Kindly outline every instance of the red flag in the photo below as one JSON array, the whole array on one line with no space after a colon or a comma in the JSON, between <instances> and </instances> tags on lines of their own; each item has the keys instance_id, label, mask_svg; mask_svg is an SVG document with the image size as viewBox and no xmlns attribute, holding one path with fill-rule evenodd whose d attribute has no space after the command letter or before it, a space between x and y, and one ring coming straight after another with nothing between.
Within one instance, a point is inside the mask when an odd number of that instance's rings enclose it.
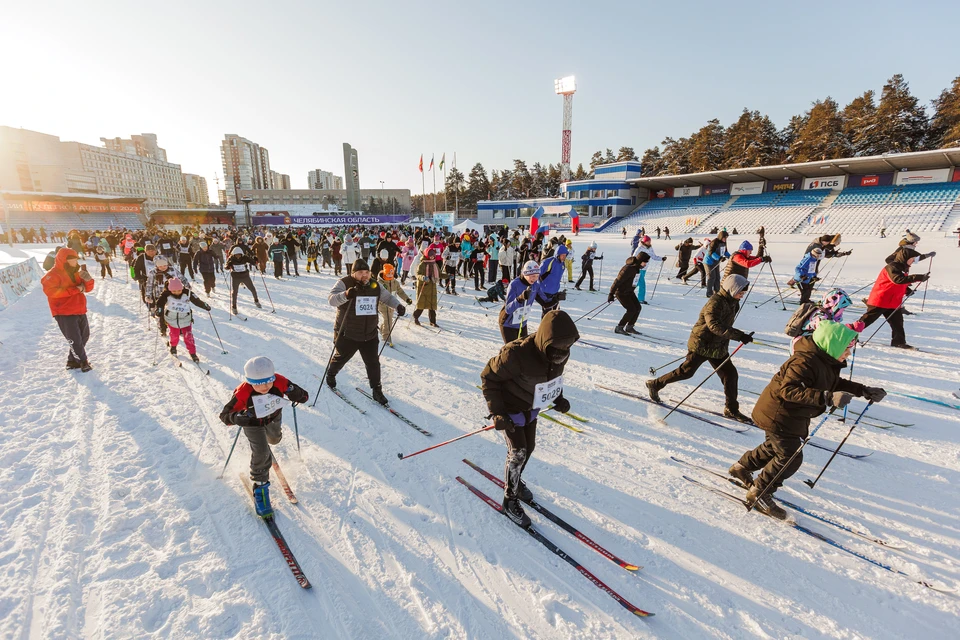
<instances>
[{"instance_id":1,"label":"red flag","mask_svg":"<svg viewBox=\"0 0 960 640\"><path fill-rule=\"evenodd\" d=\"M422 174L423 172L423 156L422 153L420 158L419 165L419 170Z\"/></svg>"}]
</instances>

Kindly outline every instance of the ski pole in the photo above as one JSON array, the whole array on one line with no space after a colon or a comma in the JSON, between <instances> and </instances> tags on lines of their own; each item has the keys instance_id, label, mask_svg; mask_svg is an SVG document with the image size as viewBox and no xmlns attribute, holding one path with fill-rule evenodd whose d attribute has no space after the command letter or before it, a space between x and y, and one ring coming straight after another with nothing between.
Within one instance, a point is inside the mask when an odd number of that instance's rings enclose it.
<instances>
[{"instance_id":1,"label":"ski pole","mask_svg":"<svg viewBox=\"0 0 960 640\"><path fill-rule=\"evenodd\" d=\"M318 398L321 391L334 355L336 350L336 345L342 331L346 323L346 318L344 318L340 328L335 334L333 345L323 376L321 378L320 383L314 401L311 405L311 407L315 406Z\"/></svg>"},{"instance_id":2,"label":"ski pole","mask_svg":"<svg viewBox=\"0 0 960 640\"><path fill-rule=\"evenodd\" d=\"M596 311L602 307L609 306L613 302L604 302L585 313L575 320L573 322L577 322L580 320Z\"/></svg>"},{"instance_id":3,"label":"ski pole","mask_svg":"<svg viewBox=\"0 0 960 640\"><path fill-rule=\"evenodd\" d=\"M830 288L833 288L839 278L840 273L842 272L849 257L848 253L844 258L843 262L840 267L830 285Z\"/></svg>"},{"instance_id":4,"label":"ski pole","mask_svg":"<svg viewBox=\"0 0 960 640\"><path fill-rule=\"evenodd\" d=\"M242 430L242 425L237 431L223 468L221 472L217 478L221 479L226 470L233 453L238 440L240 434Z\"/></svg>"},{"instance_id":5,"label":"ski pole","mask_svg":"<svg viewBox=\"0 0 960 640\"><path fill-rule=\"evenodd\" d=\"M916 291L916 288L912 290L907 289L907 293L901 302L890 314L886 315L881 323L871 336L866 341L859 343L863 345L867 345L885 324L888 323L889 317L900 311L900 310L910 295Z\"/></svg>"},{"instance_id":6,"label":"ski pole","mask_svg":"<svg viewBox=\"0 0 960 640\"><path fill-rule=\"evenodd\" d=\"M604 263L603 258L603 254L601 254L600 258L600 262L601 264L598 278L597 289L601 289L602 279L603 265Z\"/></svg>"},{"instance_id":7,"label":"ski pole","mask_svg":"<svg viewBox=\"0 0 960 640\"><path fill-rule=\"evenodd\" d=\"M392 341L392 333L400 317L398 313L394 319L390 327L390 331L389 331L387 340L385 340L381 346L380 350L378 353L378 358L382 353L384 348L388 342L388 341Z\"/></svg>"},{"instance_id":8,"label":"ski pole","mask_svg":"<svg viewBox=\"0 0 960 640\"><path fill-rule=\"evenodd\" d=\"M295 435L296 442L298 455L302 461L302 456L300 448L300 443L298 429L297 414L296 409L297 403L292 403L292 411L294 423Z\"/></svg>"},{"instance_id":9,"label":"ski pole","mask_svg":"<svg viewBox=\"0 0 960 640\"><path fill-rule=\"evenodd\" d=\"M588 320L592 320L599 316L603 311L605 311L607 307L604 307L586 319Z\"/></svg>"},{"instance_id":10,"label":"ski pole","mask_svg":"<svg viewBox=\"0 0 960 640\"><path fill-rule=\"evenodd\" d=\"M683 355L660 366L655 368L650 366L649 370L651 375L656 375L656 372L663 368L682 360L686 359L686 355Z\"/></svg>"},{"instance_id":11,"label":"ski pole","mask_svg":"<svg viewBox=\"0 0 960 640\"><path fill-rule=\"evenodd\" d=\"M224 347L221 339L217 330L210 310L208 310L208 316L209 316L214 329L221 347L222 354L228 354Z\"/></svg>"},{"instance_id":12,"label":"ski pole","mask_svg":"<svg viewBox=\"0 0 960 640\"><path fill-rule=\"evenodd\" d=\"M779 295L780 295L780 299L784 312L786 309L785 305L783 302L783 295L777 281L775 273L772 266L772 261L768 263L769 268L772 276Z\"/></svg>"},{"instance_id":13,"label":"ski pole","mask_svg":"<svg viewBox=\"0 0 960 640\"><path fill-rule=\"evenodd\" d=\"M736 354L746 343L741 343L733 352L729 354L727 358L718 366L702 381L675 406L668 413L660 422L664 421L681 406L708 380ZM748 335L752 336L754 332L752 332Z\"/></svg>"},{"instance_id":14,"label":"ski pole","mask_svg":"<svg viewBox=\"0 0 960 640\"><path fill-rule=\"evenodd\" d=\"M747 511L750 512L759 501L777 481L790 466L794 459L801 454L803 449L812 439L817 432L835 411L837 407L831 407L830 411L820 421L803 441L798 449L787 461L769 484L760 491L754 502L746 504Z\"/></svg>"},{"instance_id":15,"label":"ski pole","mask_svg":"<svg viewBox=\"0 0 960 640\"><path fill-rule=\"evenodd\" d=\"M399 459L403 460L449 444L458 440L484 432L495 428L495 425L490 425L474 431L454 438L413 453L405 455L402 452L397 454Z\"/></svg>"},{"instance_id":16,"label":"ski pole","mask_svg":"<svg viewBox=\"0 0 960 640\"><path fill-rule=\"evenodd\" d=\"M733 321L735 322L740 313L746 305L746 302L752 292L755 288L758 280L763 271L761 267L755 280L752 284L748 289L746 294L740 304L740 306L735 316Z\"/></svg>"},{"instance_id":17,"label":"ski pole","mask_svg":"<svg viewBox=\"0 0 960 640\"><path fill-rule=\"evenodd\" d=\"M157 366L157 350L159 335L159 327L155 335L155 339L153 355L153 366ZM149 315L148 317L148 330L149 328Z\"/></svg>"},{"instance_id":18,"label":"ski pole","mask_svg":"<svg viewBox=\"0 0 960 640\"><path fill-rule=\"evenodd\" d=\"M665 256L661 261L661 267L658 274L653 291L651 294L650 299L654 297L660 277L664 266L666 261Z\"/></svg>"},{"instance_id":19,"label":"ski pole","mask_svg":"<svg viewBox=\"0 0 960 640\"><path fill-rule=\"evenodd\" d=\"M921 312L923 311L925 303L929 281L929 276L932 269L932 265L934 257L931 257L929 267L928 265L927 279L924 283L924 292L921 307Z\"/></svg>"},{"instance_id":20,"label":"ski pole","mask_svg":"<svg viewBox=\"0 0 960 640\"><path fill-rule=\"evenodd\" d=\"M872 399L867 404L856 420L850 428L845 436L834 451L831 456L818 475L812 482L808 479L803 482L813 489L827 468L838 453L866 412L873 403Z\"/></svg>"},{"instance_id":21,"label":"ski pole","mask_svg":"<svg viewBox=\"0 0 960 640\"><path fill-rule=\"evenodd\" d=\"M268 289L263 273L261 271L261 278L266 292L268 296L268 300L270 301L272 309L271 313L276 313L276 310Z\"/></svg>"},{"instance_id":22,"label":"ski pole","mask_svg":"<svg viewBox=\"0 0 960 640\"><path fill-rule=\"evenodd\" d=\"M868 284L861 287L855 291L849 294L847 294L851 297L862 291L868 287L872 286L873 283L868 283Z\"/></svg>"},{"instance_id":23,"label":"ski pole","mask_svg":"<svg viewBox=\"0 0 960 640\"><path fill-rule=\"evenodd\" d=\"M855 363L855 356L858 343L854 341L854 345L851 353L850 362L850 369L849 380L852 380L854 367ZM845 422L848 412L848 406L844 407L843 417L838 421Z\"/></svg>"}]
</instances>

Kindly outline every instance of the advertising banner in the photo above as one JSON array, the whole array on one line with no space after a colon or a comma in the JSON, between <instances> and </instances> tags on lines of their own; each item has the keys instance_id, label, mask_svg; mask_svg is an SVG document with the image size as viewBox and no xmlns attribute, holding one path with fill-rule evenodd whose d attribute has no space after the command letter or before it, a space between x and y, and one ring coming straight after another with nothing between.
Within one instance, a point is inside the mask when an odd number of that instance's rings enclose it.
<instances>
[{"instance_id":1,"label":"advertising banner","mask_svg":"<svg viewBox=\"0 0 960 640\"><path fill-rule=\"evenodd\" d=\"M698 187L692 187L674 188L674 197L695 197L700 196L701 191L701 187L697 186Z\"/></svg>"},{"instance_id":2,"label":"advertising banner","mask_svg":"<svg viewBox=\"0 0 960 640\"><path fill-rule=\"evenodd\" d=\"M800 190L802 182L800 179L787 179L772 180L767 182L767 191L774 192Z\"/></svg>"},{"instance_id":3,"label":"advertising banner","mask_svg":"<svg viewBox=\"0 0 960 640\"><path fill-rule=\"evenodd\" d=\"M438 228L443 227L448 227L452 228L454 225L455 212L433 212L433 226Z\"/></svg>"},{"instance_id":4,"label":"advertising banner","mask_svg":"<svg viewBox=\"0 0 960 640\"><path fill-rule=\"evenodd\" d=\"M954 172L953 177L953 182L960 182L960 168L956 168Z\"/></svg>"},{"instance_id":5,"label":"advertising banner","mask_svg":"<svg viewBox=\"0 0 960 640\"><path fill-rule=\"evenodd\" d=\"M888 173L867 175L857 175L849 177L849 187L861 187L884 186L889 186L893 184L893 172Z\"/></svg>"},{"instance_id":6,"label":"advertising banner","mask_svg":"<svg viewBox=\"0 0 960 640\"><path fill-rule=\"evenodd\" d=\"M744 195L759 194L763 192L765 184L765 181L760 181L756 182L738 183L731 184L731 195L737 196Z\"/></svg>"},{"instance_id":7,"label":"advertising banner","mask_svg":"<svg viewBox=\"0 0 960 640\"><path fill-rule=\"evenodd\" d=\"M321 215L319 216L253 216L253 225L306 225L317 226L399 224L408 222L410 217L406 215Z\"/></svg>"},{"instance_id":8,"label":"advertising banner","mask_svg":"<svg viewBox=\"0 0 960 640\"><path fill-rule=\"evenodd\" d=\"M724 185L722 186L707 186L703 188L703 195L725 195L730 193L730 185Z\"/></svg>"},{"instance_id":9,"label":"advertising banner","mask_svg":"<svg viewBox=\"0 0 960 640\"><path fill-rule=\"evenodd\" d=\"M665 189L659 189L653 192L654 198L660 199L664 198L668 198L673 196L673 188L667 188Z\"/></svg>"},{"instance_id":10,"label":"advertising banner","mask_svg":"<svg viewBox=\"0 0 960 640\"><path fill-rule=\"evenodd\" d=\"M75 202L75 210L78 212L97 212L104 213L109 211L109 207L108 203L97 203Z\"/></svg>"},{"instance_id":11,"label":"advertising banner","mask_svg":"<svg viewBox=\"0 0 960 640\"><path fill-rule=\"evenodd\" d=\"M72 212L74 209L72 203L66 202L42 201L32 201L34 202L29 202L30 210L37 212Z\"/></svg>"},{"instance_id":12,"label":"advertising banner","mask_svg":"<svg viewBox=\"0 0 960 640\"><path fill-rule=\"evenodd\" d=\"M897 173L895 184L899 185L920 184L946 182L950 181L950 168L939 169L916 171L902 171Z\"/></svg>"},{"instance_id":13,"label":"advertising banner","mask_svg":"<svg viewBox=\"0 0 960 640\"><path fill-rule=\"evenodd\" d=\"M808 178L804 179L802 189L807 190L829 189L833 190L846 188L846 175L832 176L816 178Z\"/></svg>"},{"instance_id":14,"label":"advertising banner","mask_svg":"<svg viewBox=\"0 0 960 640\"><path fill-rule=\"evenodd\" d=\"M43 274L42 270L34 257L12 266L0 268L0 311L11 305L29 292L32 287L39 282Z\"/></svg>"},{"instance_id":15,"label":"advertising banner","mask_svg":"<svg viewBox=\"0 0 960 640\"><path fill-rule=\"evenodd\" d=\"M110 204L109 207L111 212L141 213L141 206L138 204L134 204L128 203L126 204Z\"/></svg>"}]
</instances>

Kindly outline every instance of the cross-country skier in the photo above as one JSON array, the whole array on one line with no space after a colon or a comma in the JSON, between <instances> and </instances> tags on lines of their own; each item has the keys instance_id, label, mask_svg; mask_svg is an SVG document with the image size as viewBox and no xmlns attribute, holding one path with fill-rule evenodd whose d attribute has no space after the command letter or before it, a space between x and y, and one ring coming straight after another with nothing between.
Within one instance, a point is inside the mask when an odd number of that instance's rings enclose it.
<instances>
[{"instance_id":1,"label":"cross-country skier","mask_svg":"<svg viewBox=\"0 0 960 640\"><path fill-rule=\"evenodd\" d=\"M692 237L689 237L674 247L678 253L677 263L678 271L676 277L681 279L685 275L689 267L690 257L694 247L694 242Z\"/></svg>"},{"instance_id":2,"label":"cross-country skier","mask_svg":"<svg viewBox=\"0 0 960 640\"><path fill-rule=\"evenodd\" d=\"M887 395L883 388L866 386L841 377L840 373L858 336L856 331L836 322L825 320L820 322L813 335L803 337L797 342L795 352L780 368L762 392L752 412L754 423L767 433L764 443L746 453L729 469L729 473L749 487L747 502L756 502L756 509L780 519L786 519L786 512L772 499L776 490L799 469L802 463L802 453L793 459L788 469L784 467L808 435L811 419L821 415L831 407L843 409L854 395L878 403ZM762 469L755 480L751 473ZM776 483L770 484L783 470Z\"/></svg>"},{"instance_id":3,"label":"cross-country skier","mask_svg":"<svg viewBox=\"0 0 960 640\"><path fill-rule=\"evenodd\" d=\"M523 528L531 525L519 501L531 502L534 497L522 480L522 474L535 448L538 413L552 405L556 410L565 413L570 410L570 404L563 394L563 371L573 345L580 337L572 317L561 310L552 310L545 315L535 335L503 345L499 354L489 361L481 374L483 395L497 430L503 431L507 444L505 471L504 513Z\"/></svg>"},{"instance_id":4,"label":"cross-country skier","mask_svg":"<svg viewBox=\"0 0 960 640\"><path fill-rule=\"evenodd\" d=\"M326 377L326 383L332 388L336 388L336 375L358 351L363 359L373 398L385 406L388 402L382 391L381 380L381 370L378 353L379 342L377 338L378 320L378 304L382 303L397 311L397 316L405 315L405 308L396 297L373 280L369 265L359 258L352 266L351 275L338 280L329 293L328 300L330 306L337 308L334 330L335 340L334 352Z\"/></svg>"},{"instance_id":5,"label":"cross-country skier","mask_svg":"<svg viewBox=\"0 0 960 640\"><path fill-rule=\"evenodd\" d=\"M556 250L555 254L540 264L540 285L537 294L537 302L542 306L542 316L549 311L558 308L559 303L566 299L566 292L560 290L561 283L564 276L564 263L567 258L567 247L561 244Z\"/></svg>"},{"instance_id":6,"label":"cross-country skier","mask_svg":"<svg viewBox=\"0 0 960 640\"><path fill-rule=\"evenodd\" d=\"M681 279L684 284L699 271L701 282L701 288L706 288L706 269L703 263L707 251L711 243L711 238L704 238L701 242L700 246L693 258L693 267Z\"/></svg>"},{"instance_id":7,"label":"cross-country skier","mask_svg":"<svg viewBox=\"0 0 960 640\"><path fill-rule=\"evenodd\" d=\"M176 248L178 253L179 264L179 270L185 277L188 269L191 279L196 278L193 268L193 257L189 240L186 236L181 236Z\"/></svg>"},{"instance_id":8,"label":"cross-country skier","mask_svg":"<svg viewBox=\"0 0 960 640\"><path fill-rule=\"evenodd\" d=\"M589 274L589 291L597 291L594 287L594 283L593 260L602 260L603 256L596 256L597 244L594 240L581 257L581 274L575 285L574 289L581 290L580 286L583 282L584 278Z\"/></svg>"},{"instance_id":9,"label":"cross-country skier","mask_svg":"<svg viewBox=\"0 0 960 640\"><path fill-rule=\"evenodd\" d=\"M739 411L738 392L738 372L728 354L729 341L734 340L746 344L753 341L753 336L733 327L733 323L740 306L739 300L746 294L749 283L743 276L732 274L723 279L720 290L709 299L702 309L690 335L687 346L688 352L686 359L678 368L655 379L646 382L650 397L654 401L660 403L659 391L669 384L691 378L704 362L709 362L716 371L723 384L725 396L724 416L749 424L751 419Z\"/></svg>"},{"instance_id":10,"label":"cross-country skier","mask_svg":"<svg viewBox=\"0 0 960 640\"><path fill-rule=\"evenodd\" d=\"M263 518L273 517L269 496L269 472L274 460L270 446L278 444L282 437L281 424L283 401L277 401L274 397L285 398L295 404L306 403L309 397L307 391L275 372L274 362L264 356L257 356L247 361L244 367L244 382L236 388L229 401L224 405L219 417L224 424L240 426L249 442L251 450L250 477L254 485L254 498L257 515Z\"/></svg>"},{"instance_id":11,"label":"cross-country skier","mask_svg":"<svg viewBox=\"0 0 960 640\"><path fill-rule=\"evenodd\" d=\"M306 269L306 273L310 273L312 266L315 272L319 273L319 267L317 266L318 248L315 240L310 239L306 250L307 260ZM324 249L323 262L325 267L329 262L329 245L324 243ZM326 238L321 242L327 243Z\"/></svg>"},{"instance_id":12,"label":"cross-country skier","mask_svg":"<svg viewBox=\"0 0 960 640\"><path fill-rule=\"evenodd\" d=\"M819 279L817 276L818 264L823 255L823 250L819 247L815 246L805 255L795 269L793 281L798 287L801 294L799 302L802 303L809 302L813 290L816 283Z\"/></svg>"},{"instance_id":13,"label":"cross-country skier","mask_svg":"<svg viewBox=\"0 0 960 640\"><path fill-rule=\"evenodd\" d=\"M68 248L60 248L57 253L54 266L41 279L42 288L47 297L51 313L64 337L71 346L67 358L66 369L80 369L83 373L91 370L85 349L90 333L87 317L86 294L93 291L94 281L84 268L78 266L78 255L75 250Z\"/></svg>"},{"instance_id":14,"label":"cross-country skier","mask_svg":"<svg viewBox=\"0 0 960 640\"><path fill-rule=\"evenodd\" d=\"M643 236L640 241L637 250L633 251L635 256L642 252L647 254L648 258L646 262L661 262L667 259L664 257L658 256L652 246L652 241L649 236ZM637 298L641 304L648 304L645 298L646 288L646 265L640 269L635 282L636 292Z\"/></svg>"},{"instance_id":15,"label":"cross-country skier","mask_svg":"<svg viewBox=\"0 0 960 640\"><path fill-rule=\"evenodd\" d=\"M381 288L396 296L408 305L412 304L412 300L405 292L395 276L396 272L394 265L390 263L387 263L382 266L379 276L378 281ZM394 322L392 310L390 306L383 302L379 302L378 309L381 318L380 329L380 333L381 337L384 341L392 344L392 337L391 333Z\"/></svg>"},{"instance_id":16,"label":"cross-country skier","mask_svg":"<svg viewBox=\"0 0 960 640\"><path fill-rule=\"evenodd\" d=\"M135 258L133 264L133 278L138 282L140 289L141 299L146 301L146 287L148 278L152 273L154 269L154 260L158 254L156 245L151 244L144 245L144 252ZM130 255L134 255L132 251Z\"/></svg>"},{"instance_id":17,"label":"cross-country skier","mask_svg":"<svg viewBox=\"0 0 960 640\"><path fill-rule=\"evenodd\" d=\"M752 256L753 245L748 241L744 240L740 245L737 251L733 253L724 271L724 278L731 273L749 277L749 269L763 263L773 262L769 255L765 256Z\"/></svg>"},{"instance_id":18,"label":"cross-country skier","mask_svg":"<svg viewBox=\"0 0 960 640\"><path fill-rule=\"evenodd\" d=\"M243 247L236 246L231 249L230 256L227 261L225 266L226 270L231 272L232 287L231 300L231 310L234 315L238 315L237 304L237 297L240 285L243 284L252 294L255 306L259 309L262 309L257 292L250 276L250 267L256 264L256 259L244 252Z\"/></svg>"},{"instance_id":19,"label":"cross-country skier","mask_svg":"<svg viewBox=\"0 0 960 640\"><path fill-rule=\"evenodd\" d=\"M188 352L194 362L199 362L192 330L193 320L193 314L190 305L195 305L210 312L211 307L193 294L189 289L185 289L182 281L178 278L173 278L167 282L167 289L157 300L157 314L162 317L170 333L170 354L176 355L178 342L182 336Z\"/></svg>"},{"instance_id":20,"label":"cross-country skier","mask_svg":"<svg viewBox=\"0 0 960 640\"><path fill-rule=\"evenodd\" d=\"M531 260L524 265L519 276L511 282L507 290L505 303L498 316L498 321L502 338L505 344L521 338L526 338L528 334L528 320L533 304L537 297L539 291L540 265L536 262Z\"/></svg>"},{"instance_id":21,"label":"cross-country skier","mask_svg":"<svg viewBox=\"0 0 960 640\"><path fill-rule=\"evenodd\" d=\"M112 279L113 275L112 272L110 255L106 253L105 249L101 246L97 246L94 252L95 261L100 265L101 271L101 279L105 279L108 273Z\"/></svg>"},{"instance_id":22,"label":"cross-country skier","mask_svg":"<svg viewBox=\"0 0 960 640\"><path fill-rule=\"evenodd\" d=\"M718 233L717 237L711 240L705 252L703 263L704 268L706 272L706 297L709 298L720 290L721 281L720 272L720 265L722 261L730 257L726 244L728 236L727 230L723 230Z\"/></svg>"},{"instance_id":23,"label":"cross-country skier","mask_svg":"<svg viewBox=\"0 0 960 640\"><path fill-rule=\"evenodd\" d=\"M913 290L909 289L909 284L924 282L930 278L929 272L910 276L909 271L911 264L936 256L936 252L921 254L910 246L917 246L915 241L912 245L906 244L902 246L887 259L888 263L878 275L867 301L867 311L859 319L866 328L882 316L886 318L892 333L891 346L909 350L915 349L906 342L902 307L905 301L905 296L913 295Z\"/></svg>"},{"instance_id":24,"label":"cross-country skier","mask_svg":"<svg viewBox=\"0 0 960 640\"><path fill-rule=\"evenodd\" d=\"M210 295L214 290L216 286L216 257L213 251L208 248L208 242L202 240L199 244L199 250L194 255L193 262L195 271L198 271L201 275L206 295Z\"/></svg>"},{"instance_id":25,"label":"cross-country skier","mask_svg":"<svg viewBox=\"0 0 960 640\"><path fill-rule=\"evenodd\" d=\"M488 288L485 296L476 298L478 302L498 302L503 299L505 301L506 291L506 287L509 283L508 278L503 278L502 280L497 282L492 286Z\"/></svg>"},{"instance_id":26,"label":"cross-country skier","mask_svg":"<svg viewBox=\"0 0 960 640\"><path fill-rule=\"evenodd\" d=\"M649 257L644 251L627 258L624 265L613 282L608 297L608 303L612 303L615 297L624 308L625 312L614 331L618 334L627 335L640 333L633 328L640 314L642 306L636 295L636 283L640 277L640 271L648 265Z\"/></svg>"},{"instance_id":27,"label":"cross-country skier","mask_svg":"<svg viewBox=\"0 0 960 640\"><path fill-rule=\"evenodd\" d=\"M434 250L429 247L423 250L423 258L418 265L416 277L416 308L412 315L415 325L422 326L419 319L424 309L428 311L429 322L432 327L439 328L437 323L438 289L441 274Z\"/></svg>"}]
</instances>

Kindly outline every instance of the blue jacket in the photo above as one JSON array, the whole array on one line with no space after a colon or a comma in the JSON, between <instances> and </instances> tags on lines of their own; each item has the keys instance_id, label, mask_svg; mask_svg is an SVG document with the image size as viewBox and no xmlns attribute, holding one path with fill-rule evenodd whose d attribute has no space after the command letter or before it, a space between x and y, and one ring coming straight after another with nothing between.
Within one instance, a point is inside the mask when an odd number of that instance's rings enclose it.
<instances>
[{"instance_id":1,"label":"blue jacket","mask_svg":"<svg viewBox=\"0 0 960 640\"><path fill-rule=\"evenodd\" d=\"M507 290L504 308L505 315L503 325L508 328L517 329L520 327L520 322L514 322L514 313L522 307L526 305L527 309L526 315L530 315L530 309L539 293L540 285L540 281L535 282L530 286L522 277L518 277L511 282ZM525 303L516 299L529 287L530 293Z\"/></svg>"},{"instance_id":2,"label":"blue jacket","mask_svg":"<svg viewBox=\"0 0 960 640\"><path fill-rule=\"evenodd\" d=\"M809 253L806 253L803 257L795 269L794 280L801 283L806 284L810 282L816 275L816 267L817 259Z\"/></svg>"},{"instance_id":3,"label":"blue jacket","mask_svg":"<svg viewBox=\"0 0 960 640\"><path fill-rule=\"evenodd\" d=\"M639 230L638 230L636 234L633 238L631 242L632 253L633 252L635 252L639 244L639 243L641 236Z\"/></svg>"},{"instance_id":4,"label":"blue jacket","mask_svg":"<svg viewBox=\"0 0 960 640\"><path fill-rule=\"evenodd\" d=\"M555 257L550 257L541 264L539 284L539 299L545 302L550 302L550 300L560 289L561 282L565 275L565 266Z\"/></svg>"}]
</instances>

